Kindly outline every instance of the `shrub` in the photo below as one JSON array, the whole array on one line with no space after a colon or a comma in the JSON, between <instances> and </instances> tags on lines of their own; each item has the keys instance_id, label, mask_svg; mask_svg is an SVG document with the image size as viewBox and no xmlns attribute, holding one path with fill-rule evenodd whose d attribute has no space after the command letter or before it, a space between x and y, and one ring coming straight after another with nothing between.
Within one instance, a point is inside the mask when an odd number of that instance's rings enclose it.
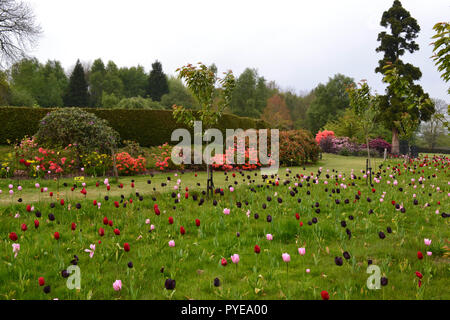
<instances>
[{"instance_id":1,"label":"shrub","mask_svg":"<svg viewBox=\"0 0 450 320\"><path fill-rule=\"evenodd\" d=\"M94 152L82 156L82 165L85 169L85 173L89 175L98 176L103 176L113 168L112 161L112 157L107 154L100 154L94 151Z\"/></svg>"},{"instance_id":2,"label":"shrub","mask_svg":"<svg viewBox=\"0 0 450 320\"><path fill-rule=\"evenodd\" d=\"M375 150L379 153L382 154L384 153L384 149L386 148L388 153L392 152L391 151L392 145L387 142L381 138L377 138L369 141L369 145L370 149L374 149ZM366 148L366 144L365 144L361 146L364 148Z\"/></svg>"},{"instance_id":3,"label":"shrub","mask_svg":"<svg viewBox=\"0 0 450 320\"><path fill-rule=\"evenodd\" d=\"M279 156L280 160L280 165L289 166L295 166L302 165L308 162L315 162L318 160L320 149L310 132L305 130L291 130L289 131L281 131L280 134Z\"/></svg>"},{"instance_id":4,"label":"shrub","mask_svg":"<svg viewBox=\"0 0 450 320\"><path fill-rule=\"evenodd\" d=\"M146 159L141 156L134 158L126 152L121 152L116 155L116 165L119 175L131 175L141 173L146 171Z\"/></svg>"},{"instance_id":5,"label":"shrub","mask_svg":"<svg viewBox=\"0 0 450 320\"><path fill-rule=\"evenodd\" d=\"M125 140L123 141L124 147L123 146L122 150L128 153L133 157L136 157L140 155L144 155L145 153L145 152L139 144L138 142L130 140Z\"/></svg>"},{"instance_id":6,"label":"shrub","mask_svg":"<svg viewBox=\"0 0 450 320\"><path fill-rule=\"evenodd\" d=\"M123 109L149 109L160 110L165 108L160 104L160 103L149 98L143 98L139 96L138 97L124 98L116 105L112 107L114 108Z\"/></svg>"},{"instance_id":7,"label":"shrub","mask_svg":"<svg viewBox=\"0 0 450 320\"><path fill-rule=\"evenodd\" d=\"M110 152L117 144L119 137L118 133L109 126L107 121L99 118L93 114L78 108L60 108L48 113L40 122L39 129L36 134L37 141L40 145L54 147L65 147L70 144L74 145L79 153L88 153L93 151Z\"/></svg>"},{"instance_id":8,"label":"shrub","mask_svg":"<svg viewBox=\"0 0 450 320\"><path fill-rule=\"evenodd\" d=\"M322 152L329 153L333 153L337 152L334 149L333 136L328 136L321 139L320 140L320 147L322 151Z\"/></svg>"}]
</instances>

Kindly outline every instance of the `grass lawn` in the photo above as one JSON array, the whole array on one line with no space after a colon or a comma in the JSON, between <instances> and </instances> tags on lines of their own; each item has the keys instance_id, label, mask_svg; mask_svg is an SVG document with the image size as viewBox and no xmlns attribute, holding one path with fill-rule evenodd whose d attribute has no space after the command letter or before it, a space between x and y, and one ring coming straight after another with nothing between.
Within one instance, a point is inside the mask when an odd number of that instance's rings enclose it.
<instances>
[{"instance_id":1,"label":"grass lawn","mask_svg":"<svg viewBox=\"0 0 450 320\"><path fill-rule=\"evenodd\" d=\"M317 165L279 170L279 186L263 181L258 171L231 174L215 172L215 185L225 191L208 200L201 192L205 188L206 176L205 172L164 173L147 176L121 177L117 184L110 178L111 190L107 191L102 178L85 178L87 195L81 195L81 183L68 178L59 180L59 194L56 180L0 180L0 299L321 299L321 291L326 290L332 299L450 299L449 220L441 214L449 211L449 160L443 159L420 167L420 162L409 164L409 171L399 160L383 163L379 182L367 187L360 170L365 168L365 159L325 154ZM69 290L61 273L74 263L81 269L81 290ZM383 286L376 291L367 288L369 258L379 268ZM164 283L168 278L177 280L175 290L167 290ZM321 166L322 171L317 184L305 178L313 173L315 177ZM115 291L112 284L117 280L122 280L122 290ZM95 244L95 252L92 257L84 250ZM20 251L14 256L12 243L20 244ZM284 263L282 253L290 254L290 263ZM239 264L234 264L230 257L239 254ZM14 185L14 195L8 195L9 183ZM14 231L19 238L14 242L8 236ZM42 194L35 185L48 188L48 192ZM38 277L45 278L45 286L38 286ZM416 270L423 275L419 289ZM112 221L112 226L103 224L104 217ZM352 180L350 174L352 169L359 178ZM424 238L431 239L431 246L424 245ZM404 213L393 205L392 201L405 209ZM219 278L220 286L214 286L214 278ZM305 254L300 256L298 248L305 248ZM123 250L125 243L129 243L130 251ZM260 254L255 253L255 245L260 246ZM424 255L423 259L418 259L418 250ZM374 169L382 164L377 158ZM50 293L43 292L46 286L50 286ZM155 203L161 212L155 215ZM400 173L393 169L400 163ZM78 186L74 191L70 189L75 182ZM55 240L55 231L60 234L59 240ZM104 228L104 236L99 235L100 228ZM33 211L27 211L27 205L33 206ZM267 240L267 234L273 235L273 240ZM223 257L228 265L220 264ZM121 235L113 233L117 227ZM102 205L93 205L94 199ZM24 223L27 231L20 230ZM172 239L175 247L168 246ZM419 182L421 175L426 180ZM36 229L35 220L40 222Z\"/></svg>"}]
</instances>

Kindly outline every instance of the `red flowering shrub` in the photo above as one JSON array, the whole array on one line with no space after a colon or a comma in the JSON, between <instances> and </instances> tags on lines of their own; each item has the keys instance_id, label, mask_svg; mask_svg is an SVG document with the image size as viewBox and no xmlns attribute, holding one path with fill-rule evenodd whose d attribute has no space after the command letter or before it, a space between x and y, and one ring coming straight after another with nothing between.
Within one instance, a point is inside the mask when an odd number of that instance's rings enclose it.
<instances>
[{"instance_id":1,"label":"red flowering shrub","mask_svg":"<svg viewBox=\"0 0 450 320\"><path fill-rule=\"evenodd\" d=\"M334 137L335 135L333 131L325 130L323 131L319 131L316 135L315 139L318 145L320 143L322 139L330 136Z\"/></svg>"},{"instance_id":2,"label":"red flowering shrub","mask_svg":"<svg viewBox=\"0 0 450 320\"><path fill-rule=\"evenodd\" d=\"M234 169L247 170L253 170L262 166L258 159L258 155L257 151L253 148L245 147L245 160L244 164L236 164L232 165L227 163L227 159L232 159L237 153L237 146L235 142L234 148L230 148L226 150L225 154L216 154L212 159L213 163L212 166L215 170L220 169L226 171ZM236 159L234 162L236 163Z\"/></svg>"},{"instance_id":3,"label":"red flowering shrub","mask_svg":"<svg viewBox=\"0 0 450 320\"><path fill-rule=\"evenodd\" d=\"M387 142L381 138L377 138L369 141L369 145L370 149L373 149L377 151L381 154L385 153L384 152L385 147L386 148L388 153L392 152L391 151L392 145ZM365 144L361 146L364 148L366 148L366 144Z\"/></svg>"},{"instance_id":4,"label":"red flowering shrub","mask_svg":"<svg viewBox=\"0 0 450 320\"><path fill-rule=\"evenodd\" d=\"M140 156L136 158L131 157L127 152L123 152L116 155L116 164L118 171L119 175L130 175L145 172L146 170L146 160L144 157Z\"/></svg>"}]
</instances>

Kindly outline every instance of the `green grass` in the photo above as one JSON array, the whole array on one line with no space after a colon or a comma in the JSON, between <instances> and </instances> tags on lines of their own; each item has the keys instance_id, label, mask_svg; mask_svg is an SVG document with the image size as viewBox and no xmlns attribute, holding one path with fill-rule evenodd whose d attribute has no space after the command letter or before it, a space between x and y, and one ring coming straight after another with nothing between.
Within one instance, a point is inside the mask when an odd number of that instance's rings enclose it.
<instances>
[{"instance_id":1,"label":"green grass","mask_svg":"<svg viewBox=\"0 0 450 320\"><path fill-rule=\"evenodd\" d=\"M274 186L262 181L260 175L253 172L236 173L236 179L228 172L228 182L222 172L215 172L215 185L224 189L224 196L216 194L217 206L201 194L206 182L205 172L179 174L164 173L153 176L121 177L122 190L111 180L111 192L106 192L102 178L84 178L87 185L87 198L80 194L81 184L72 192L73 179L61 179L59 197L66 199L63 207L56 201L56 181L42 179L39 183L55 193L53 198L37 191L34 180L0 180L0 274L0 298L5 299L308 299L320 299L321 290L328 290L331 299L449 299L450 273L448 251L449 221L434 212L448 212L449 164L445 162L445 168L425 167L424 190L417 182L420 174L404 171L396 176L399 186L385 184L391 171L382 172L381 184L374 183L375 192L362 180L352 180L357 185L340 188L340 193L331 193L335 180L324 176L341 172L347 180L338 183L351 183L349 176L352 168L357 176L366 165L363 158L325 155L317 165L292 169L290 176L284 167L279 170L280 185ZM79 257L78 265L81 271L81 290L68 290L60 271L69 267L74 255ZM388 278L388 284L379 290L370 290L366 287L368 258L381 269L381 275ZM294 175L316 173L319 167L323 167L319 184L303 185L294 196L289 195L298 179ZM18 233L21 248L16 259L13 254L9 232ZM42 212L39 229L34 228L35 214L24 209L28 203ZM181 201L175 204L172 195L177 178L181 179ZM334 258L346 251L352 256L340 266L335 265ZM170 292L163 287L166 278L176 279L176 290ZM9 197L8 183L22 186L23 190ZM115 208L113 203L120 200L123 194L125 200L132 198L134 203ZM52 291L46 295L37 280L42 276ZM113 291L112 284L116 279L122 280L123 287L120 292ZM406 213L395 210L391 200L404 204ZM424 274L422 288L418 288L415 270ZM96 243L96 250L92 260L84 250ZM281 256L286 251L291 257L288 270ZM231 261L230 256L235 253L241 256L237 268ZM106 216L114 222L114 227L104 226L102 220ZM350 240L341 224L344 219L352 234ZM194 194L206 200L202 206L191 198ZM156 216L152 207L157 202L162 215ZM101 210L92 205L93 198L102 203ZM156 228L151 233L145 219L149 219ZM306 256L299 256L298 247L306 247ZM253 252L256 243L262 248L259 256ZM128 253L122 249L125 241L132 247ZM229 261L225 268L219 263L223 256ZM106 229L104 238L97 235L100 227ZM424 238L433 239L430 247L424 246ZM221 287L214 287L213 279L220 278ZM417 193L418 206L413 204L412 193ZM25 233L19 229L23 222L29 227ZM58 241L52 237L56 230L62 235ZM357 190L361 191L361 199L354 203ZM379 239L378 231L386 233L386 240ZM174 239L176 244L175 248L168 247L168 241ZM410 185L411 177L416 179L417 189ZM184 199L185 187L189 187L189 199ZM231 208L230 215L223 215L223 208ZM120 236L113 235L113 228L120 228ZM417 250L425 255L423 260L417 259ZM47 218L51 212L57 217L53 222ZM382 191L387 191L383 202L379 202ZM78 224L75 231L69 230L72 222ZM266 240L266 233L273 234L273 241ZM180 225L186 229L186 235L180 235ZM318 224L307 225L315 216ZM195 219L200 219L201 227L195 227ZM168 223L169 215L174 218L174 225ZM255 182L248 186L248 174ZM234 192L227 191L230 184L236 188ZM315 202L319 203L320 213L316 213ZM131 188L131 179L135 179L135 188ZM101 181L100 188L95 187L95 181ZM143 196L143 201L139 201L136 192ZM167 186L161 188L161 182L168 182ZM296 220L295 213L300 213L300 220ZM266 222L270 213L273 222ZM81 203L81 209L74 208L77 203ZM50 202L56 202L55 208L50 207ZM438 177L428 179L433 172ZM133 269L126 267L131 260ZM431 258L425 251L433 251ZM382 163L378 158L375 168ZM282 185L287 178L291 183ZM392 227L392 234L385 230ZM103 200L108 193L109 201ZM235 204L242 202L241 209ZM374 214L367 214L373 208ZM250 209L250 219L246 214Z\"/></svg>"}]
</instances>

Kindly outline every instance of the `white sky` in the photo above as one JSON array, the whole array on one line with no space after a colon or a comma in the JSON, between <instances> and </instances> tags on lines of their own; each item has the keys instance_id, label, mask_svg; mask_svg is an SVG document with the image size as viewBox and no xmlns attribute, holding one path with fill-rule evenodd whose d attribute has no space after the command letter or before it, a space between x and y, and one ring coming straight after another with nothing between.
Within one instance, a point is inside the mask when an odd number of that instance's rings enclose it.
<instances>
[{"instance_id":1,"label":"white sky","mask_svg":"<svg viewBox=\"0 0 450 320\"><path fill-rule=\"evenodd\" d=\"M384 90L380 74L375 74L374 70L383 54L375 53L377 34L385 29L378 25L383 12L392 6L393 0L313 0L307 1L267 0L180 0L145 1L141 0L28 0L43 30L43 35L31 55L44 62L48 59L58 59L66 69L72 68L78 58L87 63L101 57L105 63L111 59L120 67L141 64L148 71L155 60L161 61L165 72L170 75L175 75L175 69L187 63L202 62L209 65L214 62L220 71L232 70L237 76L247 67L255 68L268 80L275 80L282 89L293 89L298 92L312 89L319 83L325 83L333 74L340 73L352 77L356 80L367 79L370 85L380 93ZM421 31L417 40L421 50L413 54L406 53L402 59L420 67L423 74L420 84L433 97L448 100L447 89L450 84L445 84L431 59L432 51L430 44L433 33L432 27L436 22L449 21L450 13L450 2L443 0L402 0L402 4L420 24Z\"/></svg>"}]
</instances>

